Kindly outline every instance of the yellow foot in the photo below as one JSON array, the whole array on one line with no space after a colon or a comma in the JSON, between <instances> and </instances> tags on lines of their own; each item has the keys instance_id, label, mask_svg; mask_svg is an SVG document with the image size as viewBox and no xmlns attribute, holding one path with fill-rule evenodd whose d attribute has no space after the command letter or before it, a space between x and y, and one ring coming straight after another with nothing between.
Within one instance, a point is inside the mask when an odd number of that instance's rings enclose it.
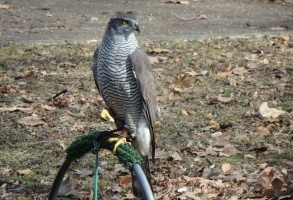
<instances>
[{"instance_id":1,"label":"yellow foot","mask_svg":"<svg viewBox=\"0 0 293 200\"><path fill-rule=\"evenodd\" d=\"M121 144L124 144L131 145L131 143L127 141L125 137L121 137L123 138L109 138L108 141L111 142L117 141L115 145L114 146L113 150L113 154L116 154L117 147Z\"/></svg>"},{"instance_id":2,"label":"yellow foot","mask_svg":"<svg viewBox=\"0 0 293 200\"><path fill-rule=\"evenodd\" d=\"M100 117L104 123L108 122L111 121L109 122L114 122L114 121L113 117L112 117L107 109L103 109L100 115Z\"/></svg>"}]
</instances>

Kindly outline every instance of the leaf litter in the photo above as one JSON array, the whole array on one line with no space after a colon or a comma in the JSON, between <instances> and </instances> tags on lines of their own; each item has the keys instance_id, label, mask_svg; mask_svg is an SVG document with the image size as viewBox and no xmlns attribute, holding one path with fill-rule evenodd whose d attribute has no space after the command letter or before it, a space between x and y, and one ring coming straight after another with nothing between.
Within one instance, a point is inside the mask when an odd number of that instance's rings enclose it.
<instances>
[{"instance_id":1,"label":"leaf litter","mask_svg":"<svg viewBox=\"0 0 293 200\"><path fill-rule=\"evenodd\" d=\"M151 167L155 197L159 199L261 199L269 198L284 199L292 198L293 159L292 154L292 80L290 74L292 36L283 35L271 37L246 38L202 39L191 41L146 42L141 44L153 59L154 72L157 79L157 92L162 114L156 130L157 151L156 162ZM3 70L0 76L1 169L1 198L46 198L58 168L56 164L65 157L64 150L73 139L94 129L103 130L114 129L114 124L106 115L100 116L105 106L95 87L89 68L96 44L78 44L46 45L39 44L31 45L18 45L12 44L6 47L1 47L1 53ZM132 199L130 173L121 166L110 152L100 151L100 174L99 190L103 198ZM66 182L62 195L82 199L91 199L92 191L92 175L94 156L89 155L74 164L69 171L70 179ZM275 75L282 70L286 75ZM15 80L15 76L23 77Z\"/></svg>"}]
</instances>

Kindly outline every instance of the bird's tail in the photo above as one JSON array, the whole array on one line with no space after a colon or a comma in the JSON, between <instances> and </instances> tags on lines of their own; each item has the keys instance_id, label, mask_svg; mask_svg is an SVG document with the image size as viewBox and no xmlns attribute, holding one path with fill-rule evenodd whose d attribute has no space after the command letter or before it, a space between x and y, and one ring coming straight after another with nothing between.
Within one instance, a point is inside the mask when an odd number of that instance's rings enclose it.
<instances>
[{"instance_id":1,"label":"bird's tail","mask_svg":"<svg viewBox=\"0 0 293 200\"><path fill-rule=\"evenodd\" d=\"M144 193L140 184L134 172L131 173L132 179L132 185L133 193L135 197L135 199L144 199ZM151 175L150 171L149 164L148 156L143 156L143 161L144 161L141 165L141 167L147 179L152 190L153 190L151 182Z\"/></svg>"}]
</instances>

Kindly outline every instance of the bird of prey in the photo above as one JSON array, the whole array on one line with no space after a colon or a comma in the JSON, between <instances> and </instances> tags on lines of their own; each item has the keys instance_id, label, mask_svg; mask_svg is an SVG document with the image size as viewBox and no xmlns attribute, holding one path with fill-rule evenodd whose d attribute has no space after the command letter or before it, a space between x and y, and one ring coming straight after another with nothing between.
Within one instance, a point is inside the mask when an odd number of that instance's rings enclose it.
<instances>
[{"instance_id":1,"label":"bird of prey","mask_svg":"<svg viewBox=\"0 0 293 200\"><path fill-rule=\"evenodd\" d=\"M128 134L131 138L132 145L141 155L144 161L141 166L151 186L151 177L148 156L150 149L152 145L152 156L154 161L155 146L154 129L155 120L159 117L160 111L156 100L155 83L152 67L147 55L143 49L139 47L134 32L140 32L138 21L131 13L124 13L113 16L108 23L107 29L100 45L95 52L92 68L94 79L100 94L101 94L111 115L115 120L116 127L119 129L127 129ZM132 186L134 195L138 199L143 199L143 193L141 189L136 176L132 172Z\"/></svg>"}]
</instances>

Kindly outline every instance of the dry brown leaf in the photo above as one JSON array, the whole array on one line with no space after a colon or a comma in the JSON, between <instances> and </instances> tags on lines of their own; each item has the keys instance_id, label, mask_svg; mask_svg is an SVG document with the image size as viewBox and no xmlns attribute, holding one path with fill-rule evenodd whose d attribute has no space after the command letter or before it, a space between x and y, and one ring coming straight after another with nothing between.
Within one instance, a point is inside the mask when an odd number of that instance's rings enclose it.
<instances>
[{"instance_id":1,"label":"dry brown leaf","mask_svg":"<svg viewBox=\"0 0 293 200\"><path fill-rule=\"evenodd\" d=\"M243 67L237 67L232 70L230 71L234 74L239 75L243 75L243 74L248 72L248 70Z\"/></svg>"},{"instance_id":2,"label":"dry brown leaf","mask_svg":"<svg viewBox=\"0 0 293 200\"><path fill-rule=\"evenodd\" d=\"M78 174L84 176L88 176L93 175L93 174L92 170L81 170L75 169L73 170L75 174Z\"/></svg>"},{"instance_id":3,"label":"dry brown leaf","mask_svg":"<svg viewBox=\"0 0 293 200\"><path fill-rule=\"evenodd\" d=\"M233 54L233 52L224 52L226 53L222 53L221 56L229 58L232 58ZM229 62L230 67L231 66L231 62ZM230 70L225 70L228 71Z\"/></svg>"},{"instance_id":4,"label":"dry brown leaf","mask_svg":"<svg viewBox=\"0 0 293 200\"><path fill-rule=\"evenodd\" d=\"M48 105L44 105L42 106L45 110L50 111L52 111L56 109L56 107L53 107Z\"/></svg>"},{"instance_id":5,"label":"dry brown leaf","mask_svg":"<svg viewBox=\"0 0 293 200\"><path fill-rule=\"evenodd\" d=\"M130 185L132 182L131 176L127 175L126 176L122 176L118 177L120 178L120 183L123 185Z\"/></svg>"},{"instance_id":6,"label":"dry brown leaf","mask_svg":"<svg viewBox=\"0 0 293 200\"><path fill-rule=\"evenodd\" d=\"M260 179L259 182L264 188L268 188L273 180L275 176L273 167L267 167L267 169L266 167L260 175Z\"/></svg>"},{"instance_id":7,"label":"dry brown leaf","mask_svg":"<svg viewBox=\"0 0 293 200\"><path fill-rule=\"evenodd\" d=\"M151 64L159 63L159 61L158 57L152 56L148 56L149 60L150 60Z\"/></svg>"},{"instance_id":8,"label":"dry brown leaf","mask_svg":"<svg viewBox=\"0 0 293 200\"><path fill-rule=\"evenodd\" d=\"M159 149L156 149L155 159L166 159L170 158L170 153L167 151Z\"/></svg>"},{"instance_id":9,"label":"dry brown leaf","mask_svg":"<svg viewBox=\"0 0 293 200\"><path fill-rule=\"evenodd\" d=\"M233 98L227 97L223 97L222 95L218 95L217 99L219 102L226 103L231 102L229 101L233 100Z\"/></svg>"},{"instance_id":10,"label":"dry brown leaf","mask_svg":"<svg viewBox=\"0 0 293 200\"><path fill-rule=\"evenodd\" d=\"M19 107L16 106L12 107L0 107L0 111L5 111L3 112L7 111L9 112L20 111L25 112L32 111L34 108L34 106L27 108Z\"/></svg>"},{"instance_id":11,"label":"dry brown leaf","mask_svg":"<svg viewBox=\"0 0 293 200\"><path fill-rule=\"evenodd\" d=\"M45 121L44 121L38 117L36 116L31 116L27 117L24 117L18 120L18 122L23 124L27 126L36 126L45 124Z\"/></svg>"},{"instance_id":12,"label":"dry brown leaf","mask_svg":"<svg viewBox=\"0 0 293 200\"><path fill-rule=\"evenodd\" d=\"M219 131L213 133L212 132L211 137L215 138L223 135L223 132Z\"/></svg>"},{"instance_id":13,"label":"dry brown leaf","mask_svg":"<svg viewBox=\"0 0 293 200\"><path fill-rule=\"evenodd\" d=\"M280 31L281 30L285 30L287 28L284 26L278 26L276 27L272 27L271 30L276 30Z\"/></svg>"},{"instance_id":14,"label":"dry brown leaf","mask_svg":"<svg viewBox=\"0 0 293 200\"><path fill-rule=\"evenodd\" d=\"M173 84L170 85L170 88L183 87L191 87L198 81L200 81L196 78L185 74L180 76L174 80Z\"/></svg>"},{"instance_id":15,"label":"dry brown leaf","mask_svg":"<svg viewBox=\"0 0 293 200\"><path fill-rule=\"evenodd\" d=\"M199 15L198 19L208 19L207 15L203 14Z\"/></svg>"},{"instance_id":16,"label":"dry brown leaf","mask_svg":"<svg viewBox=\"0 0 293 200\"><path fill-rule=\"evenodd\" d=\"M182 159L177 152L173 152L175 153L171 154L172 159L176 161L179 160L179 161L182 160Z\"/></svg>"},{"instance_id":17,"label":"dry brown leaf","mask_svg":"<svg viewBox=\"0 0 293 200\"><path fill-rule=\"evenodd\" d=\"M284 184L284 183L281 179L277 178L274 178L272 182L271 183L274 189L281 190Z\"/></svg>"},{"instance_id":18,"label":"dry brown leaf","mask_svg":"<svg viewBox=\"0 0 293 200\"><path fill-rule=\"evenodd\" d=\"M173 52L167 49L157 48L155 48L151 50L147 53L170 53Z\"/></svg>"},{"instance_id":19,"label":"dry brown leaf","mask_svg":"<svg viewBox=\"0 0 293 200\"><path fill-rule=\"evenodd\" d=\"M259 134L269 134L270 132L266 127L260 126L261 127L257 127L256 132Z\"/></svg>"},{"instance_id":20,"label":"dry brown leaf","mask_svg":"<svg viewBox=\"0 0 293 200\"><path fill-rule=\"evenodd\" d=\"M0 4L0 9L9 9L10 7L10 5L6 4Z\"/></svg>"},{"instance_id":21,"label":"dry brown leaf","mask_svg":"<svg viewBox=\"0 0 293 200\"><path fill-rule=\"evenodd\" d=\"M250 54L246 56L245 55L245 59L252 61L258 60L259 56L256 54Z\"/></svg>"},{"instance_id":22,"label":"dry brown leaf","mask_svg":"<svg viewBox=\"0 0 293 200\"><path fill-rule=\"evenodd\" d=\"M62 148L64 151L66 148L66 144L64 140L58 140L58 143Z\"/></svg>"},{"instance_id":23,"label":"dry brown leaf","mask_svg":"<svg viewBox=\"0 0 293 200\"><path fill-rule=\"evenodd\" d=\"M169 98L167 99L171 100L171 101L180 99L180 96L174 94L174 92L172 92L169 94Z\"/></svg>"},{"instance_id":24,"label":"dry brown leaf","mask_svg":"<svg viewBox=\"0 0 293 200\"><path fill-rule=\"evenodd\" d=\"M223 173L226 174L229 172L230 172L231 168L232 168L230 164L228 163L224 163L221 168L222 168Z\"/></svg>"},{"instance_id":25,"label":"dry brown leaf","mask_svg":"<svg viewBox=\"0 0 293 200\"><path fill-rule=\"evenodd\" d=\"M209 123L210 126L217 126L218 125L217 121L211 120Z\"/></svg>"},{"instance_id":26,"label":"dry brown leaf","mask_svg":"<svg viewBox=\"0 0 293 200\"><path fill-rule=\"evenodd\" d=\"M73 178L70 176L69 176L61 183L58 193L58 195L65 196L74 195L72 196L77 196L77 192L76 190L78 186L78 184L77 180Z\"/></svg>"},{"instance_id":27,"label":"dry brown leaf","mask_svg":"<svg viewBox=\"0 0 293 200\"><path fill-rule=\"evenodd\" d=\"M60 68L69 67L76 67L77 65L75 63L71 62L61 62L63 63L59 63L58 65Z\"/></svg>"},{"instance_id":28,"label":"dry brown leaf","mask_svg":"<svg viewBox=\"0 0 293 200\"><path fill-rule=\"evenodd\" d=\"M186 116L190 116L190 114L187 110L183 109L182 108L181 113Z\"/></svg>"},{"instance_id":29,"label":"dry brown leaf","mask_svg":"<svg viewBox=\"0 0 293 200\"><path fill-rule=\"evenodd\" d=\"M206 148L205 153L208 155L217 155L217 152L215 152L211 144L210 146Z\"/></svg>"},{"instance_id":30,"label":"dry brown leaf","mask_svg":"<svg viewBox=\"0 0 293 200\"><path fill-rule=\"evenodd\" d=\"M185 74L192 76L197 76L201 74L193 71L190 72L188 72Z\"/></svg>"},{"instance_id":31,"label":"dry brown leaf","mask_svg":"<svg viewBox=\"0 0 293 200\"><path fill-rule=\"evenodd\" d=\"M25 169L21 169L17 171L18 174L23 175L32 174L33 172L31 169L27 168Z\"/></svg>"},{"instance_id":32,"label":"dry brown leaf","mask_svg":"<svg viewBox=\"0 0 293 200\"><path fill-rule=\"evenodd\" d=\"M28 71L24 72L20 75L16 77L15 76L15 80L18 80L19 79L28 77L34 74L35 71L31 70L32 71Z\"/></svg>"},{"instance_id":33,"label":"dry brown leaf","mask_svg":"<svg viewBox=\"0 0 293 200\"><path fill-rule=\"evenodd\" d=\"M227 146L226 144L220 153L220 157L221 156L229 157L235 154L237 154L241 152L236 149L238 148L236 148L232 145L231 144L227 144Z\"/></svg>"},{"instance_id":34,"label":"dry brown leaf","mask_svg":"<svg viewBox=\"0 0 293 200\"><path fill-rule=\"evenodd\" d=\"M219 77L232 77L235 75L230 71L226 71L224 72L218 72L216 76Z\"/></svg>"},{"instance_id":35,"label":"dry brown leaf","mask_svg":"<svg viewBox=\"0 0 293 200\"><path fill-rule=\"evenodd\" d=\"M285 114L286 112L282 110L278 110L274 108L270 108L269 109L268 104L269 103L266 102L262 103L262 104L259 109L259 111L262 117L267 118L277 118L281 115Z\"/></svg>"}]
</instances>

